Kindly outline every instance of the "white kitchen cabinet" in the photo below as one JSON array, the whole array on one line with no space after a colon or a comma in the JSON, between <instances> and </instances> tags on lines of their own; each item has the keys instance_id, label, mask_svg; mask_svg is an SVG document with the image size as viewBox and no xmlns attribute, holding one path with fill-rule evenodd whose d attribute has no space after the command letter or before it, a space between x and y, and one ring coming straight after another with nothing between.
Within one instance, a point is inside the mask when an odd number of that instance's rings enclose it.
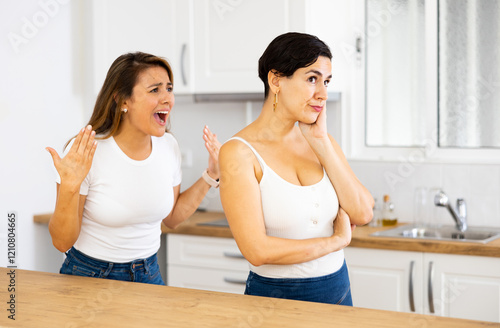
<instances>
[{"instance_id":1,"label":"white kitchen cabinet","mask_svg":"<svg viewBox=\"0 0 500 328\"><path fill-rule=\"evenodd\" d=\"M361 307L386 310L432 314L449 317L500 322L500 262L498 258L475 256L440 254L349 247L344 250L349 270L354 305Z\"/></svg>"},{"instance_id":2,"label":"white kitchen cabinet","mask_svg":"<svg viewBox=\"0 0 500 328\"><path fill-rule=\"evenodd\" d=\"M254 0L250 1L232 0L199 0L194 7L194 43L197 49L194 57L196 89L196 93L230 93L263 92L263 85L258 76L258 60L269 43L278 35L290 31L304 31L305 25L304 0Z\"/></svg>"},{"instance_id":3,"label":"white kitchen cabinet","mask_svg":"<svg viewBox=\"0 0 500 328\"><path fill-rule=\"evenodd\" d=\"M343 49L347 49L347 38L354 39L346 35L348 30L350 5L341 0L255 0L251 1L233 0L148 0L141 1L130 0L92 0L87 8L92 31L90 41L93 91L96 95L101 87L107 71L114 59L125 52L142 51L165 57L172 66L174 74L174 91L178 94L190 94L263 93L263 85L258 76L258 60L267 46L276 36L289 31L305 32L317 35L331 47L334 54L333 75L330 92L338 92L343 88L346 69L346 58L343 54Z\"/></svg>"},{"instance_id":4,"label":"white kitchen cabinet","mask_svg":"<svg viewBox=\"0 0 500 328\"><path fill-rule=\"evenodd\" d=\"M234 239L230 238L195 236L176 234L169 234L167 237L167 285L171 286L225 292L243 294L245 289L245 284L249 271L248 263L241 254Z\"/></svg>"},{"instance_id":5,"label":"white kitchen cabinet","mask_svg":"<svg viewBox=\"0 0 500 328\"><path fill-rule=\"evenodd\" d=\"M427 304L433 304L435 314L443 316L467 319L500 322L500 259L492 257L424 253L424 268L425 282L424 289L428 291L425 297ZM427 306L424 313L428 314L432 312Z\"/></svg>"},{"instance_id":6,"label":"white kitchen cabinet","mask_svg":"<svg viewBox=\"0 0 500 328\"><path fill-rule=\"evenodd\" d=\"M384 310L422 313L423 288L421 283L422 279L422 253L390 250L381 250L347 247L345 251L346 262L348 266L354 306Z\"/></svg>"},{"instance_id":7,"label":"white kitchen cabinet","mask_svg":"<svg viewBox=\"0 0 500 328\"><path fill-rule=\"evenodd\" d=\"M171 66L174 74L174 90L178 93L186 93L191 91L192 86L190 53L192 52L190 40L190 34L192 26L191 1L165 0L145 0L141 1L131 0L93 0L89 9L92 23L92 41L93 83L95 95L99 92L109 68L113 61L119 56L127 52L142 51L166 58Z\"/></svg>"},{"instance_id":8,"label":"white kitchen cabinet","mask_svg":"<svg viewBox=\"0 0 500 328\"><path fill-rule=\"evenodd\" d=\"M194 44L196 49L194 58L196 93L262 93L264 89L263 84L258 76L258 60L268 45L277 36L289 31L310 33L318 36L330 46L334 55L333 75L330 92L339 92L344 86L344 79L346 71L346 58L341 52L348 47L346 41L352 36L345 34L350 30L346 25L349 21L350 4L343 0L254 0L250 1L234 0L199 0L194 7Z\"/></svg>"}]
</instances>

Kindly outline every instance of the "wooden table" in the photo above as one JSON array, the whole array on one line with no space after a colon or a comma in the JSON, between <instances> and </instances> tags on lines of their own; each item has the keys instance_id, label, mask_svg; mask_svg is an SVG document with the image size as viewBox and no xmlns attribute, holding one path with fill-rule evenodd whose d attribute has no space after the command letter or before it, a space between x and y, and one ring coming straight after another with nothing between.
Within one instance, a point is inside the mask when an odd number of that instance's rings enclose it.
<instances>
[{"instance_id":1,"label":"wooden table","mask_svg":"<svg viewBox=\"0 0 500 328\"><path fill-rule=\"evenodd\" d=\"M7 290L10 268L0 268L1 280L0 297L3 308L0 315L0 327L134 327L197 327L239 327L243 328L256 327L306 327L310 328L333 327L455 327L500 327L500 324L395 312L374 310L333 305L241 295L205 291L108 280L22 270L15 270L15 321L8 319L7 302L10 296Z\"/></svg>"}]
</instances>

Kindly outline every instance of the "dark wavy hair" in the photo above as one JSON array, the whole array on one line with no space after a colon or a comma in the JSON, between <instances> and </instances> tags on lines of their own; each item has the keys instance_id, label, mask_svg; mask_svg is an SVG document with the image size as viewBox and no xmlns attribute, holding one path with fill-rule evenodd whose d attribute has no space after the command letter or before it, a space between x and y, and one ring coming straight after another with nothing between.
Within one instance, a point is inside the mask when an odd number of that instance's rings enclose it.
<instances>
[{"instance_id":1,"label":"dark wavy hair","mask_svg":"<svg viewBox=\"0 0 500 328\"><path fill-rule=\"evenodd\" d=\"M268 84L268 75L269 71L274 71L280 76L287 77L292 76L297 69L309 66L316 62L319 56L328 57L331 61L332 57L330 49L325 43L315 36L309 34L294 32L290 32L278 36L270 43L260 58L258 64L258 68L259 78L264 82L265 99L268 96L270 87Z\"/></svg>"}]
</instances>

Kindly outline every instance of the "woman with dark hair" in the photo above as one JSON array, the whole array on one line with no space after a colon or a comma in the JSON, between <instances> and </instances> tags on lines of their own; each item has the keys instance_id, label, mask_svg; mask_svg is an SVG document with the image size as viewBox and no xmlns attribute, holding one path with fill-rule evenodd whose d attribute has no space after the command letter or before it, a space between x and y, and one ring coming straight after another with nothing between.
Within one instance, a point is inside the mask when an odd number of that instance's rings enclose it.
<instances>
[{"instance_id":1,"label":"woman with dark hair","mask_svg":"<svg viewBox=\"0 0 500 328\"><path fill-rule=\"evenodd\" d=\"M181 154L176 140L166 129L168 119L175 102L173 91L173 75L169 63L162 58L138 52L125 54L117 58L110 67L89 122L67 145L63 159L54 149L47 147L58 173L57 186L57 198L54 212L49 223L49 229L54 246L67 255L60 272L64 274L69 274L164 285L159 269L156 254L160 246L161 222L173 229L191 215L201 202L211 186L217 187L219 174L218 161L219 142L206 126L203 137L209 154L208 167L200 179L184 192L180 193L181 171Z\"/></svg>"},{"instance_id":2,"label":"woman with dark hair","mask_svg":"<svg viewBox=\"0 0 500 328\"><path fill-rule=\"evenodd\" d=\"M315 36L299 33L286 33L275 38L269 45L259 60L259 75L265 86L265 100L260 114L256 120L239 132L221 147L219 158L221 174L221 198L223 207L233 235L242 253L249 262L250 268L245 294L347 305L352 305L349 279L342 249L350 243L352 231L356 225L364 225L372 219L373 198L353 173L340 147L326 129L326 113L327 87L331 77L331 54L328 46Z\"/></svg>"}]
</instances>

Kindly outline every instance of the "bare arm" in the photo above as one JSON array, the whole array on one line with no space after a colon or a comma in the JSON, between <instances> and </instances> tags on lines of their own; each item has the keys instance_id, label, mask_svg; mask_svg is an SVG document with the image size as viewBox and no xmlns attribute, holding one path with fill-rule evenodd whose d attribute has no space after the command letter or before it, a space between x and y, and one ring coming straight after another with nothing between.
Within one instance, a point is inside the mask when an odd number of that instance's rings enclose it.
<instances>
[{"instance_id":1,"label":"bare arm","mask_svg":"<svg viewBox=\"0 0 500 328\"><path fill-rule=\"evenodd\" d=\"M369 191L359 181L350 167L345 156L340 147L333 137L326 133L326 111L323 110L314 124L309 124L299 123L299 127L327 173L331 182L335 189L339 199L339 204L347 213L353 225L364 225L371 221L373 214L373 209L374 201Z\"/></svg>"},{"instance_id":2,"label":"bare arm","mask_svg":"<svg viewBox=\"0 0 500 328\"><path fill-rule=\"evenodd\" d=\"M71 248L78 238L80 232L84 206L86 198L86 196L66 190L57 183L57 194L55 210L49 222L49 231L51 235L53 244L59 251L64 252Z\"/></svg>"},{"instance_id":3,"label":"bare arm","mask_svg":"<svg viewBox=\"0 0 500 328\"><path fill-rule=\"evenodd\" d=\"M246 146L236 141L231 141L222 146L219 158L221 173L221 180L220 191L222 204L233 235L242 253L249 262L257 266L265 264L292 264L301 263L313 260L335 251L342 249L349 244L351 237L351 228L348 215L341 209L335 223L335 233L330 237L306 239L300 240L272 237L266 235L261 203L259 185L255 175L253 162L244 148Z\"/></svg>"},{"instance_id":4,"label":"bare arm","mask_svg":"<svg viewBox=\"0 0 500 328\"><path fill-rule=\"evenodd\" d=\"M330 135L328 139L316 153L329 177L338 195L340 206L345 209L351 219L351 223L357 225L364 225L370 222L373 216L373 209L374 201L369 191L359 181L350 167L340 147Z\"/></svg>"},{"instance_id":5,"label":"bare arm","mask_svg":"<svg viewBox=\"0 0 500 328\"><path fill-rule=\"evenodd\" d=\"M181 193L180 192L180 185L174 187L174 206L171 212L167 217L163 219L163 223L168 227L173 229L192 215L196 210L204 198L211 186L202 178L200 178L189 188ZM205 141L205 146L209 154L208 174L216 181L219 177L219 167L218 160L220 144L215 134L211 133L211 131L205 126L203 137Z\"/></svg>"},{"instance_id":6,"label":"bare arm","mask_svg":"<svg viewBox=\"0 0 500 328\"><path fill-rule=\"evenodd\" d=\"M97 144L94 140L95 133L90 126L80 131L69 151L62 160L53 148L47 148L53 159L55 167L58 172L62 183L57 185L57 196L55 209L49 223L49 231L51 235L53 244L59 251L64 252L68 250L77 240L80 232L83 210L86 197L79 194L80 186L90 169Z\"/></svg>"},{"instance_id":7,"label":"bare arm","mask_svg":"<svg viewBox=\"0 0 500 328\"><path fill-rule=\"evenodd\" d=\"M204 198L210 187L201 177L188 189L181 193L180 192L180 185L174 187L174 206L171 212L163 221L166 226L173 229L175 228L194 213Z\"/></svg>"}]
</instances>

